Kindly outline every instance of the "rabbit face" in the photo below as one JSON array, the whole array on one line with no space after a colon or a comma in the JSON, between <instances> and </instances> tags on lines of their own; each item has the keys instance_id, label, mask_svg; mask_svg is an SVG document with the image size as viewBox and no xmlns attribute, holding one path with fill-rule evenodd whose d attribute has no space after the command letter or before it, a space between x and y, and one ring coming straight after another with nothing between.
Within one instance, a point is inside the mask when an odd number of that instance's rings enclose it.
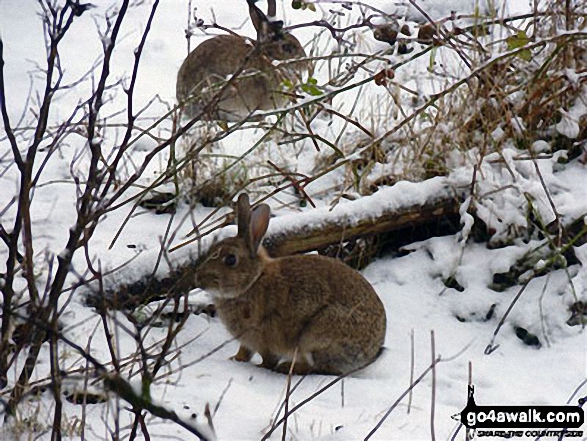
<instances>
[{"instance_id":1,"label":"rabbit face","mask_svg":"<svg viewBox=\"0 0 587 441\"><path fill-rule=\"evenodd\" d=\"M271 42L266 43L263 47L263 53L271 59L274 60L286 60L306 57L306 53L297 38L290 34L285 33Z\"/></svg>"},{"instance_id":2,"label":"rabbit face","mask_svg":"<svg viewBox=\"0 0 587 441\"><path fill-rule=\"evenodd\" d=\"M205 261L197 268L195 277L197 286L209 292L216 298L227 299L237 297L246 291L260 275L262 271L261 261L255 256L253 259L247 249L244 237L232 237L212 246Z\"/></svg>"},{"instance_id":3,"label":"rabbit face","mask_svg":"<svg viewBox=\"0 0 587 441\"><path fill-rule=\"evenodd\" d=\"M276 109L285 106L291 98L292 94L284 91L283 84L285 80L294 84L301 81L307 72L312 72L312 63L305 59L306 54L300 42L292 35L283 30L283 22L270 20L257 7L254 0L247 0L249 4L249 14L257 32L257 41L233 34L216 36L203 42L193 50L183 62L177 75L176 94L178 102L184 106L184 115L190 118L199 117L209 120L217 119L238 122L248 117L255 111ZM226 85L226 80L238 73L238 78L232 80L231 84Z\"/></svg>"}]
</instances>

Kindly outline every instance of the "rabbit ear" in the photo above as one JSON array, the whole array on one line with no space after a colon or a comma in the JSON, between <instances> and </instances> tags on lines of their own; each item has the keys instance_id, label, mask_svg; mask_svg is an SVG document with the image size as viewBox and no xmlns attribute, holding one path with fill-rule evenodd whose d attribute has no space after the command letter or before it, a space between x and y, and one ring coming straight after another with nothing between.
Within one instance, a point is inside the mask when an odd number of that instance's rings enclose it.
<instances>
[{"instance_id":1,"label":"rabbit ear","mask_svg":"<svg viewBox=\"0 0 587 441\"><path fill-rule=\"evenodd\" d=\"M267 0L268 5L267 8L267 16L271 19L275 17L276 15L276 0ZM254 9L255 10L261 13L261 15L259 15L265 19L266 19L265 15L254 5L257 1L258 0L247 0L247 2L249 6L250 11ZM254 21L253 15L252 13L251 17Z\"/></svg>"},{"instance_id":2,"label":"rabbit ear","mask_svg":"<svg viewBox=\"0 0 587 441\"><path fill-rule=\"evenodd\" d=\"M274 18L276 15L276 0L267 0L268 4L268 9L267 16L271 18Z\"/></svg>"},{"instance_id":3,"label":"rabbit ear","mask_svg":"<svg viewBox=\"0 0 587 441\"><path fill-rule=\"evenodd\" d=\"M274 21L270 20L275 17L275 2L269 1L268 12L267 17L255 4L256 0L247 0L249 7L249 14L257 33L257 42L265 42L277 39L281 34L281 30L283 26L283 21Z\"/></svg>"},{"instance_id":4,"label":"rabbit ear","mask_svg":"<svg viewBox=\"0 0 587 441\"><path fill-rule=\"evenodd\" d=\"M251 214L249 228L249 233L247 239L247 243L252 259L256 256L260 244L268 228L270 217L270 207L266 204L260 204L259 206L255 207Z\"/></svg>"},{"instance_id":5,"label":"rabbit ear","mask_svg":"<svg viewBox=\"0 0 587 441\"><path fill-rule=\"evenodd\" d=\"M237 219L238 231L237 236L245 238L249 235L249 226L251 215L249 199L248 194L242 192L239 196L236 209L237 215Z\"/></svg>"},{"instance_id":6,"label":"rabbit ear","mask_svg":"<svg viewBox=\"0 0 587 441\"><path fill-rule=\"evenodd\" d=\"M266 15L255 5L256 0L247 0L249 8L249 14L253 24L257 32L258 39L263 35L267 34L269 26L269 22Z\"/></svg>"}]
</instances>

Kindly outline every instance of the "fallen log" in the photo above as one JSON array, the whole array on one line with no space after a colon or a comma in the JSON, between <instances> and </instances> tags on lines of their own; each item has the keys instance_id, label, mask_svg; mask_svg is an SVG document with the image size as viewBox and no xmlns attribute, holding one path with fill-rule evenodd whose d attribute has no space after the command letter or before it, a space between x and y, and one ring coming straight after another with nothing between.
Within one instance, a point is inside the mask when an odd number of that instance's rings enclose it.
<instances>
[{"instance_id":1,"label":"fallen log","mask_svg":"<svg viewBox=\"0 0 587 441\"><path fill-rule=\"evenodd\" d=\"M406 229L413 229L425 225L436 224L449 217L458 220L460 206L465 195L464 191L456 189L446 177L436 177L416 184L405 181L399 182L392 187L381 189L372 195L361 198L355 201L344 201L333 208L325 207L293 214L279 215L271 219L268 232L263 243L271 256L275 257L319 250L359 238L371 237L390 233L403 232L398 236L404 236L404 243L410 243L406 238ZM193 272L199 261L191 259L187 259L164 277L148 275L132 283L110 288L101 294L91 294L87 296L87 304L94 307L125 308L132 308L150 301L184 294L193 289Z\"/></svg>"},{"instance_id":2,"label":"fallen log","mask_svg":"<svg viewBox=\"0 0 587 441\"><path fill-rule=\"evenodd\" d=\"M275 257L318 250L350 240L403 230L437 222L443 219L457 215L464 196L462 191L458 192L451 186L446 178L438 177L419 183L402 181L392 187L381 189L374 194L358 200L337 205L333 210L323 208L292 215L279 216L271 220L269 231L263 243L271 255Z\"/></svg>"}]
</instances>

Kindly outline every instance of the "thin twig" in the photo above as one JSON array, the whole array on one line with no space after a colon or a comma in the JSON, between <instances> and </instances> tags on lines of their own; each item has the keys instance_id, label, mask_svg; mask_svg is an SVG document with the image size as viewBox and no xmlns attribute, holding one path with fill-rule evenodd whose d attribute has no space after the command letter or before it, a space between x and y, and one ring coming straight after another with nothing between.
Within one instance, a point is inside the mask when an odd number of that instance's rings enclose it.
<instances>
[{"instance_id":1,"label":"thin twig","mask_svg":"<svg viewBox=\"0 0 587 441\"><path fill-rule=\"evenodd\" d=\"M527 287L530 282L534 279L534 274L525 282L516 295L510 304L508 308L498 324L489 343L486 347L484 353L487 355L489 355L498 349L499 345L494 345L495 340L497 336L507 317Z\"/></svg>"},{"instance_id":2,"label":"thin twig","mask_svg":"<svg viewBox=\"0 0 587 441\"><path fill-rule=\"evenodd\" d=\"M392 405L385 413L379 421L374 427L367 435L363 440L366 441L370 439L379 429L392 412L412 389L422 381L432 370L436 364L442 361L439 356L432 364L425 369L422 373L397 399Z\"/></svg>"},{"instance_id":3,"label":"thin twig","mask_svg":"<svg viewBox=\"0 0 587 441\"><path fill-rule=\"evenodd\" d=\"M449 362L458 358L462 354L469 348L471 344L469 343L460 351L454 355L450 357L446 358L442 358L439 356L434 360L432 364L425 369L422 373L397 399L381 418L379 422L375 426L367 435L363 440L366 441L370 439L377 431L382 425L392 412L413 388L421 382L431 370L435 368L435 365L441 362Z\"/></svg>"},{"instance_id":4,"label":"thin twig","mask_svg":"<svg viewBox=\"0 0 587 441\"><path fill-rule=\"evenodd\" d=\"M286 441L287 429L287 424L289 413L289 404L291 389L291 381L296 361L297 361L298 347L296 346L291 364L290 363L289 371L287 376L287 380L285 402L284 417L282 433L282 441Z\"/></svg>"},{"instance_id":5,"label":"thin twig","mask_svg":"<svg viewBox=\"0 0 587 441\"><path fill-rule=\"evenodd\" d=\"M431 440L435 441L435 427L434 420L435 416L436 396L436 364L435 343L434 332L435 331L431 330L431 340L432 374L431 397L431 411L430 418Z\"/></svg>"},{"instance_id":6,"label":"thin twig","mask_svg":"<svg viewBox=\"0 0 587 441\"><path fill-rule=\"evenodd\" d=\"M289 416L321 394L333 386L344 378L356 372L362 368L360 368L350 371L347 373L337 377L326 385L308 397L292 408L289 412L285 413L283 417L275 423L272 427L261 439L261 441L266 441L271 435Z\"/></svg>"},{"instance_id":7,"label":"thin twig","mask_svg":"<svg viewBox=\"0 0 587 441\"><path fill-rule=\"evenodd\" d=\"M414 383L415 361L415 352L414 333L414 329L411 329L410 334L410 385ZM413 395L413 391L414 390L410 389L408 397L407 412L409 414L411 410L412 399Z\"/></svg>"}]
</instances>

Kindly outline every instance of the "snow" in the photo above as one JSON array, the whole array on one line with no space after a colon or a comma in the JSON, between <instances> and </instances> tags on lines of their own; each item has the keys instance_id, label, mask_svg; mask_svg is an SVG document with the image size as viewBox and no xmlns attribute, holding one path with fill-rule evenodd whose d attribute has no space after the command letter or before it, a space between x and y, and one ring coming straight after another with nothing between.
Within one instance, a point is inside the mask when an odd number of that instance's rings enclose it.
<instances>
[{"instance_id":1,"label":"snow","mask_svg":"<svg viewBox=\"0 0 587 441\"><path fill-rule=\"evenodd\" d=\"M341 381L299 409L288 421L288 439L362 440L409 385L411 340L413 334L416 378L431 364L431 330L441 362L436 366L435 438L449 440L459 427L452 417L466 405L470 363L477 404L515 405L534 404L557 405L566 403L587 375L587 342L584 328L566 325L570 307L577 299L587 301L587 245L575 247L577 257L582 263L531 280L494 341L495 352L485 355L498 323L520 290L519 284L499 293L490 289L494 274L506 272L520 258L539 244L515 239L510 246L494 249L465 239L473 226L466 199L461 208L462 233L406 245L403 255L378 258L362 272L384 302L388 323L384 353L373 365ZM216 436L221 440L260 439L276 417L285 395L288 378L253 365L229 360L239 348L217 318L191 314L173 344L172 355L152 385L153 400L206 429L205 406L211 405ZM529 227L524 208L529 197L545 225L555 219L546 189L564 222L587 217L585 166L575 161L559 165L560 151L545 159L520 160L528 154L507 141L500 153L487 154L479 164L475 189L480 198L475 205L476 215L495 231L496 242ZM157 215L142 209L132 212L130 203L108 214L99 224L87 250L94 264L107 271L132 262L104 278L107 287L133 282L153 273L162 278L172 269L198 257L213 241L236 234L233 225L171 253L158 264L162 245L168 249L189 239L188 233L213 210L182 203L175 215ZM437 177L418 183L403 181L353 201L341 199L334 205L327 192L335 178L328 175L305 188L319 204L316 209L295 207L290 193L269 200L274 213L268 232L285 231L334 222L355 223L358 219L415 204L424 204L439 196L459 194L470 187L479 152L471 150L469 158L455 152L449 177ZM84 136L68 136L48 161L34 194L32 212L38 287L43 288L48 276L47 256L66 256L64 248L76 216L76 176L82 182L87 174L90 152ZM146 108L140 123L144 129L174 106L175 75L188 51L184 36L188 1L161 2L144 50L136 88L134 109ZM36 63L42 66L46 52L37 2L0 0L0 32L3 39L8 110L14 126L25 126L32 120L25 97L43 92L42 75L33 71ZM75 82L101 61L102 46L110 42L94 30L109 7L109 2L96 2L96 6L73 23L72 38L62 41L63 84ZM385 440L430 439L432 377L428 374L414 390L409 414L406 399L391 414L372 439ZM85 305L79 291L67 296L63 333L106 364L110 357L100 315ZM123 81L132 72L133 53L145 28L150 2L131 8L112 62L112 78ZM251 37L255 35L243 1L197 1L197 15L209 23L213 15L218 23ZM19 185L8 142L0 131L0 222L7 227L14 222L14 207L3 212ZM134 326L122 312L114 312L112 320L118 354L127 364L124 372L140 393L136 341L123 330ZM117 400L112 395L106 403L90 404L85 408L86 439L108 439ZM93 80L82 81L75 89L55 94L51 120L55 124L67 118L96 86L96 70ZM581 90L572 108L559 110L562 118L555 130L575 140L587 113L587 90ZM311 174L316 154L311 143L289 150L274 143L265 153L268 158L290 158L299 172ZM34 416L46 433L36 432L40 440L50 439L52 396L49 392L24 403L21 418ZM466 0L429 0L419 3L434 19L473 12L477 2ZM229 155L240 156L264 135L262 129L237 131L221 142ZM187 432L175 424L146 416L151 439L187 439ZM290 409L334 379L323 376L307 376L292 393ZM395 72L409 86L425 95L437 91L423 61L422 72ZM329 4L315 12L291 10L288 2L278 2L278 17L286 11L286 25L320 19ZM101 112L119 123L116 113L125 107L126 94L112 89ZM370 2L390 14L404 8L407 18L425 21L413 7L382 0ZM109 157L124 132L105 127L98 139ZM133 147L133 160L139 165L158 143L145 135ZM311 126L335 138L346 122L325 118ZM33 380L45 379L50 370L49 347L44 344ZM372 114L380 99L369 99L380 91L366 88L357 114ZM62 363L66 369L85 365L85 361L71 349L62 346ZM518 326L539 337L541 349L525 345L514 333ZM142 185L149 185L166 166L166 156L150 165ZM167 337L167 325L152 328L145 339L146 348ZM209 305L210 294L195 290L189 295L190 308ZM527 6L526 2L489 2L500 14ZM81 419L81 406L64 401L64 414L71 423ZM76 274L88 277L84 252L75 253L72 264ZM174 304L153 303L136 313L147 319L161 307L167 313ZM334 96L331 109L352 108L354 96ZM0 439L19 439L12 422L4 422L0 428ZM313 28L298 28L294 34L305 44L313 38ZM85 387L82 375L72 375L67 386L80 391ZM130 414L121 410L121 432L129 436ZM550 145L542 140L531 147L535 154L550 152ZM26 298L26 279L18 276L13 287ZM506 132L500 127L490 135L496 142L505 140ZM0 242L0 274L5 270L6 251ZM162 138L170 134L170 122L153 133ZM445 287L445 281L452 276L464 290ZM231 212L227 207L215 213L207 225ZM567 70L569 82L578 85L577 72ZM384 47L382 43L366 41L365 50ZM191 40L191 49L205 37L199 33ZM38 151L40 164L50 152ZM18 132L20 146L29 133ZM280 427L270 439L282 439ZM133 164L126 164L128 176L134 172ZM587 396L585 384L576 396ZM79 282L72 275L67 284Z\"/></svg>"},{"instance_id":2,"label":"snow","mask_svg":"<svg viewBox=\"0 0 587 441\"><path fill-rule=\"evenodd\" d=\"M575 104L567 111L563 109L558 109L562 116L561 121L556 126L557 132L571 139L576 139L579 135L581 129L580 124L580 120L587 115L587 87L584 87L579 90L581 91ZM571 82L575 82L575 78L570 78Z\"/></svg>"},{"instance_id":3,"label":"snow","mask_svg":"<svg viewBox=\"0 0 587 441\"><path fill-rule=\"evenodd\" d=\"M314 210L292 215L279 216L271 220L268 232L277 231L285 234L289 231L299 230L309 225L316 226L343 222L351 227L361 220L368 218L376 219L386 212L390 212L402 208L426 204L443 197L452 196L455 192L452 186L448 184L448 179L443 177L436 177L421 183L414 183L406 181L401 181L391 187L381 189L373 195L364 197L355 201L342 201L333 208L327 207L320 207ZM450 184L456 184L455 180Z\"/></svg>"}]
</instances>

